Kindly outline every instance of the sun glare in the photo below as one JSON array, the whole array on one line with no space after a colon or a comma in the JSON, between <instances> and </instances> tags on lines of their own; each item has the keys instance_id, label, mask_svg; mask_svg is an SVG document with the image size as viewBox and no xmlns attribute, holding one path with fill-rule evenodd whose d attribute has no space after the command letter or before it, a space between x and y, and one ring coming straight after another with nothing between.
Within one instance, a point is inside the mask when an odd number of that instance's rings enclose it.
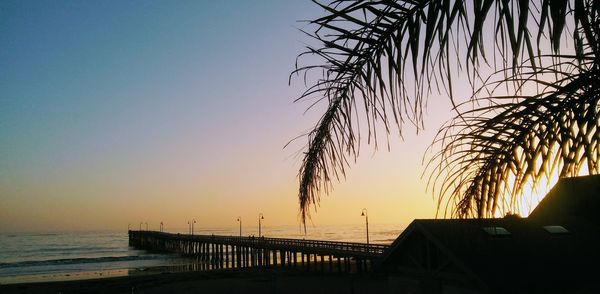
<instances>
[{"instance_id":1,"label":"sun glare","mask_svg":"<svg viewBox=\"0 0 600 294\"><path fill-rule=\"evenodd\" d=\"M548 152L546 162L541 156L537 156L533 168L539 176L535 182L531 175L526 179L520 192L515 192L516 189L514 185L518 182L515 175L511 173L506 179L503 191L504 195L502 204L499 209L495 211L494 217L502 217L508 214L517 214L522 217L527 217L536 207L558 181L560 172L563 167L560 161L557 165L553 165L553 161L547 159L556 157L560 152L558 145L553 145ZM576 165L570 167L572 170L567 171L566 177L586 175L590 174L587 160L583 160ZM523 154L523 150L518 150L519 155L517 162ZM510 197L511 193L517 197ZM577 158L581 158L578 153Z\"/></svg>"},{"instance_id":2,"label":"sun glare","mask_svg":"<svg viewBox=\"0 0 600 294\"><path fill-rule=\"evenodd\" d=\"M532 211L554 186L559 181L558 171L556 170L552 172L550 177L544 177L535 185L533 185L530 180L526 185L521 196L517 198L515 205L517 206L512 209L522 217L527 217ZM588 165L587 167L587 161L582 164L580 169L573 176L589 175Z\"/></svg>"}]
</instances>

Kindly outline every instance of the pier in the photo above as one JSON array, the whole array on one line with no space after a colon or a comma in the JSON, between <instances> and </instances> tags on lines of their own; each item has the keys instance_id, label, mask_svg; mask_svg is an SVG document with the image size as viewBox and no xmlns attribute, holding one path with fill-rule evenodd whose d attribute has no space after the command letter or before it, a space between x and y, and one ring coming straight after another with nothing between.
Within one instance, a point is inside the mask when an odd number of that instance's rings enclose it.
<instances>
[{"instance_id":1,"label":"pier","mask_svg":"<svg viewBox=\"0 0 600 294\"><path fill-rule=\"evenodd\" d=\"M389 246L387 245L299 239L205 235L199 235L177 234L153 231L133 231L129 230L129 245L136 248L152 251L177 253L183 256L195 258L198 262L195 269L200 270L244 268L249 267L284 267L307 271L336 272L361 272L370 271L374 263Z\"/></svg>"}]
</instances>

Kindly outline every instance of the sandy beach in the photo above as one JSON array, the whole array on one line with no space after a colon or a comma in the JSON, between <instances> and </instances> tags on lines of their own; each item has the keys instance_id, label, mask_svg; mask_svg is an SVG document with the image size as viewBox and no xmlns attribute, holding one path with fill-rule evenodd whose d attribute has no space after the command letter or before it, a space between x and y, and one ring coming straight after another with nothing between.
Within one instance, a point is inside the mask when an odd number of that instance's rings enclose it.
<instances>
[{"instance_id":1,"label":"sandy beach","mask_svg":"<svg viewBox=\"0 0 600 294\"><path fill-rule=\"evenodd\" d=\"M305 273L282 271L263 271L247 270L239 271L230 270L226 271L168 273L153 273L145 275L70 281L28 283L0 285L0 293L325 293L329 294L340 293L387 293L387 281L385 277L372 275L332 274L327 275L320 273Z\"/></svg>"}]
</instances>

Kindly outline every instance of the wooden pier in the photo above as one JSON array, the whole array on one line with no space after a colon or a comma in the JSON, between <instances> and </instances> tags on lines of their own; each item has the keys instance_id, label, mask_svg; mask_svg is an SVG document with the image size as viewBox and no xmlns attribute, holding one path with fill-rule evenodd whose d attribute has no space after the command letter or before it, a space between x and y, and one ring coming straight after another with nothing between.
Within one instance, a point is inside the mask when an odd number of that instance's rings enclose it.
<instances>
[{"instance_id":1,"label":"wooden pier","mask_svg":"<svg viewBox=\"0 0 600 294\"><path fill-rule=\"evenodd\" d=\"M152 231L129 231L129 245L139 249L143 249L153 251L177 253L183 256L195 258L198 262L194 268L198 270L225 269L232 268L261 267L286 267L309 271L336 272L360 272L369 271L374 263L389 246L387 245L328 241L278 238L201 235L176 234Z\"/></svg>"}]
</instances>

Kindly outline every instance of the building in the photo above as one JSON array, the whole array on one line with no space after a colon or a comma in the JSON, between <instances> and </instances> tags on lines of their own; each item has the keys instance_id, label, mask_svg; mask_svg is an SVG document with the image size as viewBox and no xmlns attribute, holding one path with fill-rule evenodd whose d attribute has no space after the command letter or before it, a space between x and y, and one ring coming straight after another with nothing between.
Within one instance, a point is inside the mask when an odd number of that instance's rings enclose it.
<instances>
[{"instance_id":1,"label":"building","mask_svg":"<svg viewBox=\"0 0 600 294\"><path fill-rule=\"evenodd\" d=\"M376 270L385 272L389 275L388 286L394 293L600 293L600 175L561 179L527 218L511 217L496 219L458 219L414 220L385 253L376 266Z\"/></svg>"}]
</instances>

